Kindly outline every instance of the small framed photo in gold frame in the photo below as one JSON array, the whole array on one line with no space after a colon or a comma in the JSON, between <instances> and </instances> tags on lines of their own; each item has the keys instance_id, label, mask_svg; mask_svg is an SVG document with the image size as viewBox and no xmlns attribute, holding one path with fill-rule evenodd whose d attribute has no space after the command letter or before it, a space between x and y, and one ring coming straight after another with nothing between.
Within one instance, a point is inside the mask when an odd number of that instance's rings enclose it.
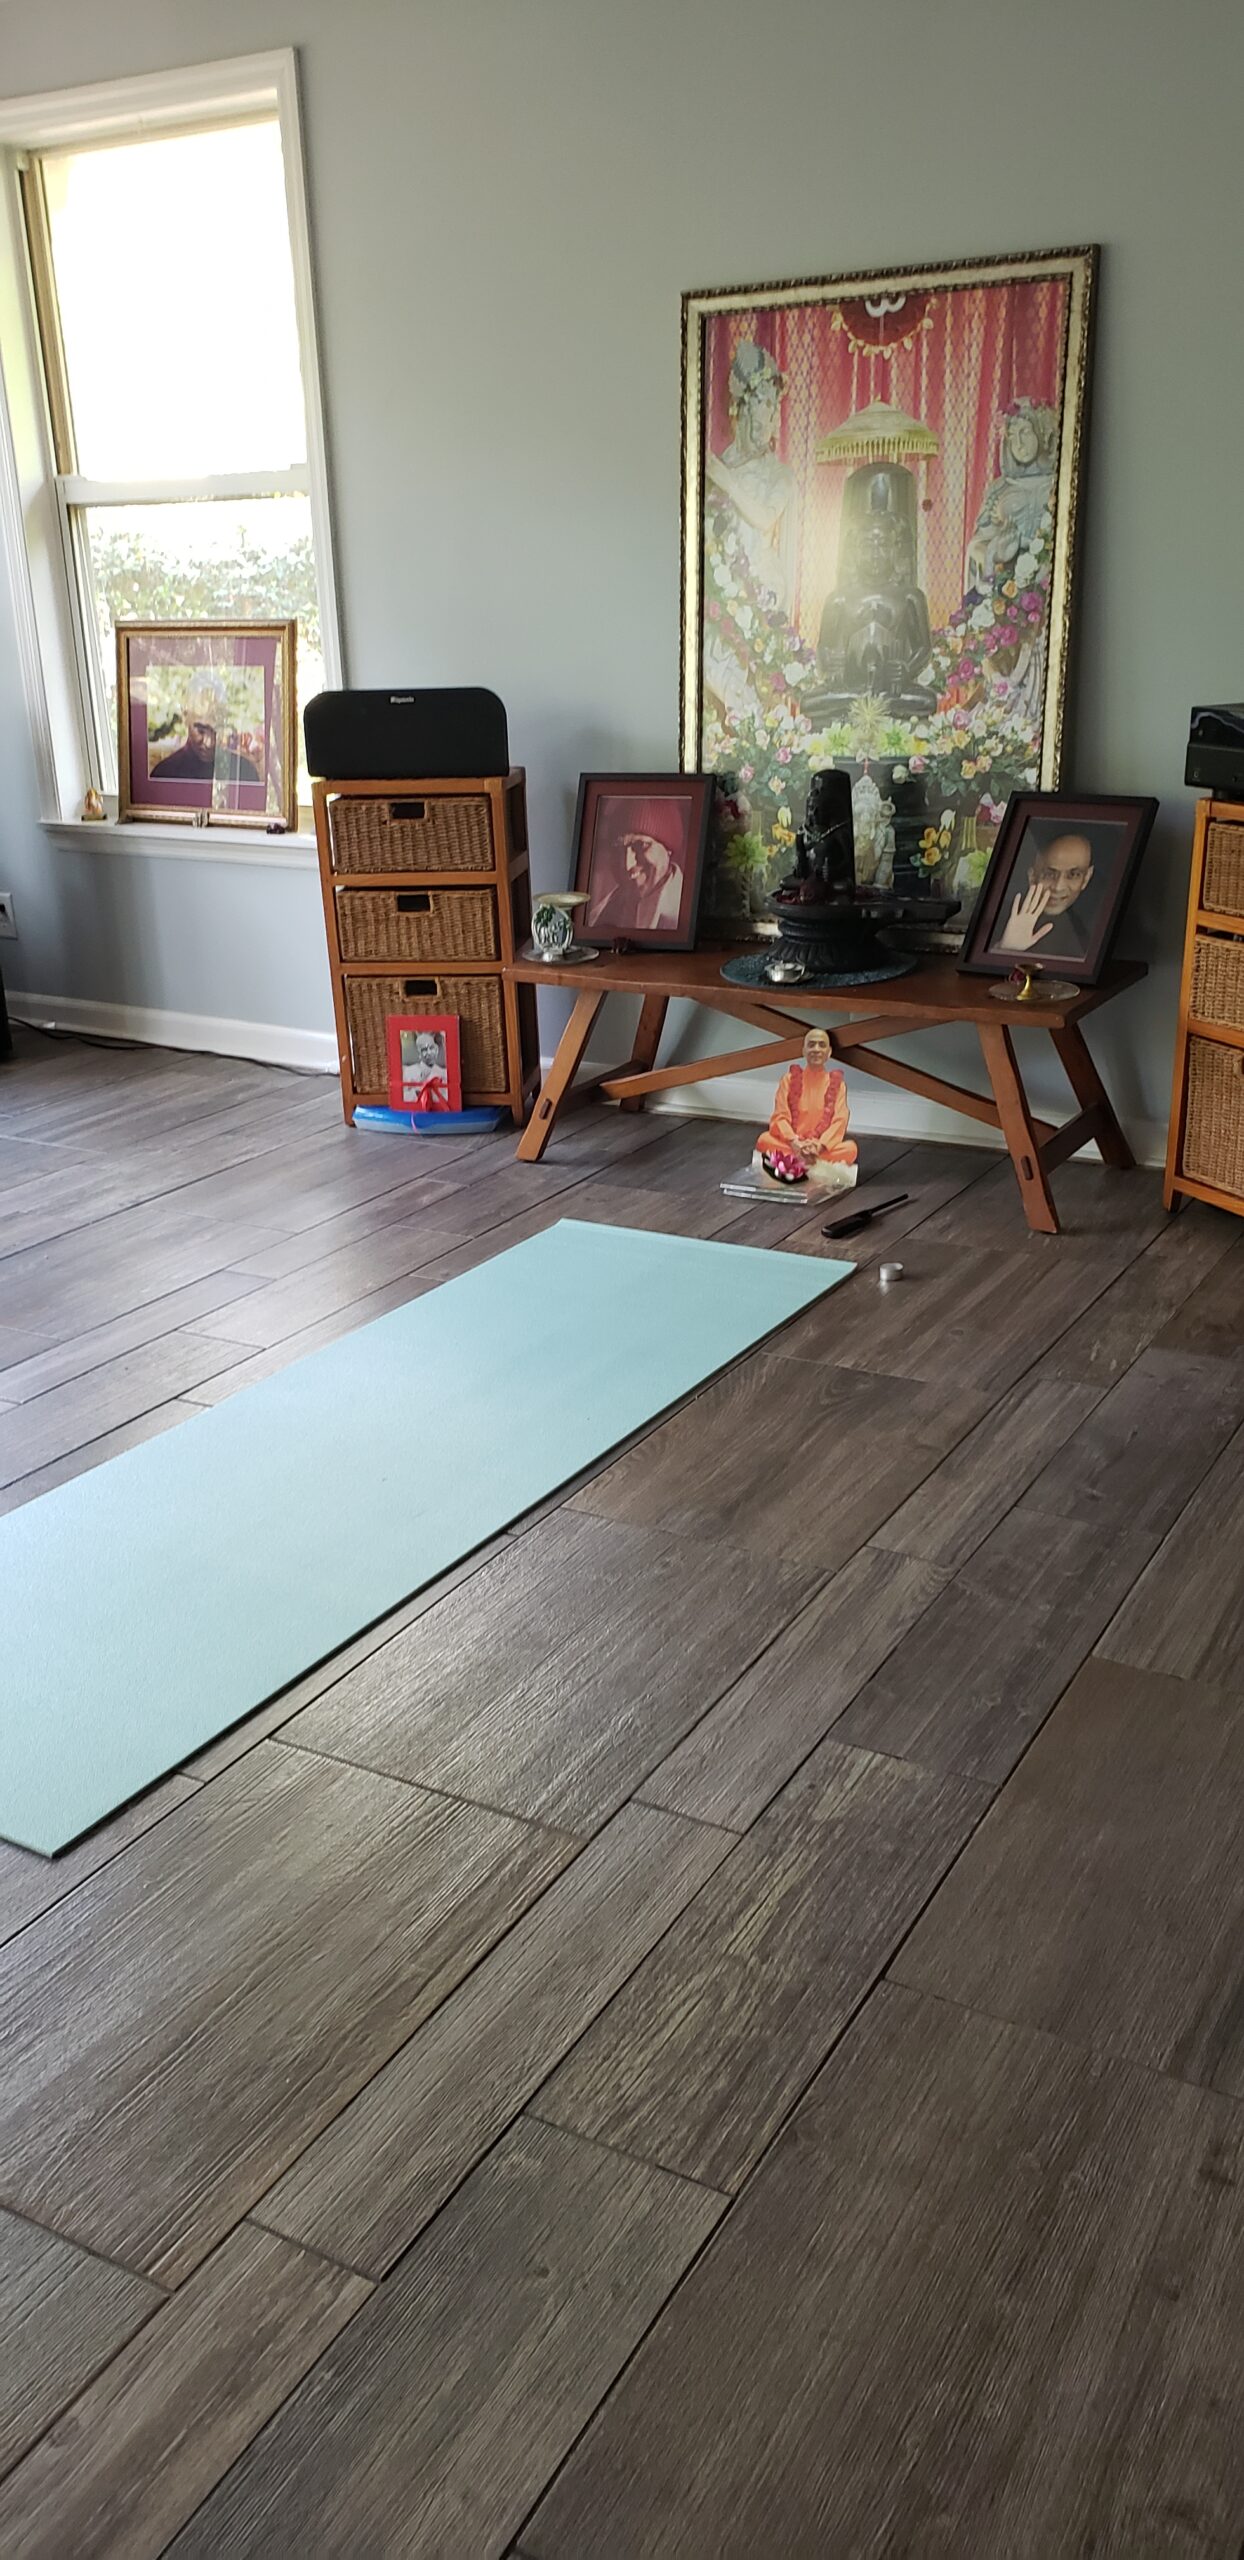
<instances>
[{"instance_id":1,"label":"small framed photo in gold frame","mask_svg":"<svg viewBox=\"0 0 1244 2560\"><path fill-rule=\"evenodd\" d=\"M162 819L189 824L294 830L298 818L295 689L296 622L119 623L117 627L119 815L122 820Z\"/></svg>"}]
</instances>

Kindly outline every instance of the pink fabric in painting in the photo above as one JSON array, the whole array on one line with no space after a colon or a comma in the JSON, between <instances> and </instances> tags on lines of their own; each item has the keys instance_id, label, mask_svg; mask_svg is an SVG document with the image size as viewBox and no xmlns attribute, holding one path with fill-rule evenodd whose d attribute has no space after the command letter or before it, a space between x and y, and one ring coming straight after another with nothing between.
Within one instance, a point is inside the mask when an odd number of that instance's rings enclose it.
<instances>
[{"instance_id":1,"label":"pink fabric in painting","mask_svg":"<svg viewBox=\"0 0 1244 2560\"><path fill-rule=\"evenodd\" d=\"M750 338L771 353L787 378L776 449L797 473L801 497L799 568L792 615L805 638L815 647L823 601L835 584L842 491L851 463L818 463L815 449L824 436L878 399L926 424L940 440L937 457L913 462L921 507L921 572L934 628L943 625L962 599L964 553L986 490L999 473L999 417L1018 398L1059 406L1067 312L1067 283L1059 277L948 288L932 294L927 324L887 353L857 348L846 329L834 326L834 304L816 302L709 316L706 331L706 388L711 447L721 453L731 440L727 377L737 345Z\"/></svg>"}]
</instances>

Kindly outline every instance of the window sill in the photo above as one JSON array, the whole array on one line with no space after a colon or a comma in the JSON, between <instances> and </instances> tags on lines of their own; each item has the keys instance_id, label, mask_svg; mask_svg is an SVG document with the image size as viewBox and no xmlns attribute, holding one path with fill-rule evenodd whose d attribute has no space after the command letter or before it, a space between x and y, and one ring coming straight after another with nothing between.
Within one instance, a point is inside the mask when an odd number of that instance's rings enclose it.
<instances>
[{"instance_id":1,"label":"window sill","mask_svg":"<svg viewBox=\"0 0 1244 2560\"><path fill-rule=\"evenodd\" d=\"M251 864L282 870L312 871L318 866L314 835L295 834L273 837L260 830L199 828L148 821L87 820L72 818L43 820L44 832L57 841L82 847L89 842L109 851L164 859Z\"/></svg>"}]
</instances>

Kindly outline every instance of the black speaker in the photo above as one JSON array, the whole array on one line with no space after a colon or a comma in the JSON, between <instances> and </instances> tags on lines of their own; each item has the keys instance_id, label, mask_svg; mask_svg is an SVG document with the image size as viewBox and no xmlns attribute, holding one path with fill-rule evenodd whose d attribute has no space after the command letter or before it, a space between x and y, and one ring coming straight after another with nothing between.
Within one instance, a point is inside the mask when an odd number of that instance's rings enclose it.
<instances>
[{"instance_id":1,"label":"black speaker","mask_svg":"<svg viewBox=\"0 0 1244 2560\"><path fill-rule=\"evenodd\" d=\"M337 780L399 780L503 775L509 771L507 720L501 700L488 689L447 687L324 692L305 706L304 725L308 769L312 775Z\"/></svg>"},{"instance_id":2,"label":"black speaker","mask_svg":"<svg viewBox=\"0 0 1244 2560\"><path fill-rule=\"evenodd\" d=\"M1184 778L1186 783L1225 799L1239 800L1244 794L1244 702L1205 706L1193 706Z\"/></svg>"}]
</instances>

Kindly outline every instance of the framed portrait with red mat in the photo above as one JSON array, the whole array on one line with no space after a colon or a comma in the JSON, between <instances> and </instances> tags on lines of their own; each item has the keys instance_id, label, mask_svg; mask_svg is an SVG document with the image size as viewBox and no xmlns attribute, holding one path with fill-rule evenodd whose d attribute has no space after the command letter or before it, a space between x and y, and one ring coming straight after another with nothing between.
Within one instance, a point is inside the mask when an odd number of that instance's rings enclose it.
<instances>
[{"instance_id":1,"label":"framed portrait with red mat","mask_svg":"<svg viewBox=\"0 0 1244 2560\"><path fill-rule=\"evenodd\" d=\"M420 1113L459 1113L462 1107L459 1019L451 1014L388 1015L386 1026L389 1104L395 1110Z\"/></svg>"},{"instance_id":2,"label":"framed portrait with red mat","mask_svg":"<svg viewBox=\"0 0 1244 2560\"><path fill-rule=\"evenodd\" d=\"M694 945L714 786L708 775L666 774L582 774L576 815L574 888L587 894L576 927L584 943L614 948L690 950Z\"/></svg>"}]
</instances>

